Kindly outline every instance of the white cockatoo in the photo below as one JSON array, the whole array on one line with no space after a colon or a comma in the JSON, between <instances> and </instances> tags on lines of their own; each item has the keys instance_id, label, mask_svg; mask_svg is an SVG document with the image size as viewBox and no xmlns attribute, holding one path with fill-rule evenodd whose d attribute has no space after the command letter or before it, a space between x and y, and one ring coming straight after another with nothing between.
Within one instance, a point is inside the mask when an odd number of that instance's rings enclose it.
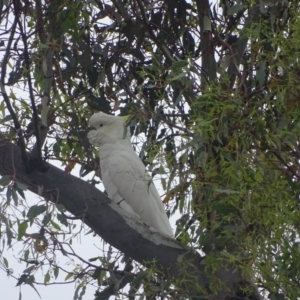
<instances>
[{"instance_id":1,"label":"white cockatoo","mask_svg":"<svg viewBox=\"0 0 300 300\"><path fill-rule=\"evenodd\" d=\"M132 146L129 133L125 131L125 122L123 118L99 112L94 114L89 121L90 130L88 134L88 138L90 142L99 148L100 163L102 179L105 188L110 199L129 213L137 217L141 218L143 222L160 232L170 236L174 236L162 202L158 192L146 170L144 165L134 150Z\"/></svg>"}]
</instances>

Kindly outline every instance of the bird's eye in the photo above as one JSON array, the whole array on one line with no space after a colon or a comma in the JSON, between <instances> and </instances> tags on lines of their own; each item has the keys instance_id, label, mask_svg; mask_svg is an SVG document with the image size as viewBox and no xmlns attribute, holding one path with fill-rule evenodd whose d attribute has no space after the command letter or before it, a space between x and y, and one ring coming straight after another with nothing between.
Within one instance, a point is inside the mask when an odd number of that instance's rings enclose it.
<instances>
[{"instance_id":1,"label":"bird's eye","mask_svg":"<svg viewBox=\"0 0 300 300\"><path fill-rule=\"evenodd\" d=\"M103 124L98 125L101 127L103 127Z\"/></svg>"}]
</instances>

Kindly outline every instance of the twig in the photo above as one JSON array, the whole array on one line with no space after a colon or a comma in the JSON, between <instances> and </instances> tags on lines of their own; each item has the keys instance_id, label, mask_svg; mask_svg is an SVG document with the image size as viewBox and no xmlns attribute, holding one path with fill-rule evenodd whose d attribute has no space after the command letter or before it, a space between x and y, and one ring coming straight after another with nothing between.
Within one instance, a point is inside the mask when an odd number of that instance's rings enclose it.
<instances>
[{"instance_id":1,"label":"twig","mask_svg":"<svg viewBox=\"0 0 300 300\"><path fill-rule=\"evenodd\" d=\"M229 80L230 84L228 88L224 86L224 90L226 88L232 89L234 85L236 78L236 65L239 66L247 46L248 40L248 35L244 32L250 29L252 25L256 23L261 14L260 15L259 9L260 11L260 7L258 5L249 9L248 15L244 23L243 29L242 30L239 35L239 39L235 45L234 45L233 49L235 61L231 61L230 65L229 65L227 73L223 75L230 78ZM221 78L219 82L223 82L223 78ZM226 81L225 79L224 82Z\"/></svg>"},{"instance_id":2,"label":"twig","mask_svg":"<svg viewBox=\"0 0 300 300\"><path fill-rule=\"evenodd\" d=\"M17 22L17 17L16 17L12 26L11 31L10 38L9 38L7 47L2 61L1 84L1 91L3 95L8 110L13 120L15 127L16 131L20 129L20 124L14 111L11 105L4 86L5 86L5 82L6 70L10 52L11 47L16 28Z\"/></svg>"},{"instance_id":3,"label":"twig","mask_svg":"<svg viewBox=\"0 0 300 300\"><path fill-rule=\"evenodd\" d=\"M295 170L295 168L287 163L275 149L270 149L270 152L285 166L299 181L300 177L300 176L297 170Z\"/></svg>"},{"instance_id":4,"label":"twig","mask_svg":"<svg viewBox=\"0 0 300 300\"><path fill-rule=\"evenodd\" d=\"M228 50L231 56L231 57L233 64L236 68L237 73L240 78L241 76L238 66L238 62L236 60L235 55L231 46L224 40L221 37L217 32L213 24L211 24L212 31L214 35L223 47Z\"/></svg>"},{"instance_id":5,"label":"twig","mask_svg":"<svg viewBox=\"0 0 300 300\"><path fill-rule=\"evenodd\" d=\"M32 84L30 73L30 63L28 50L27 43L27 37L20 19L18 17L17 21L24 46L24 58L26 67L29 92L33 114L33 118L34 126L36 134L37 151L38 153L37 157L39 162L42 163L41 147L39 135L38 120L38 114L34 99ZM17 4L15 3L18 1L14 1L15 15L18 16L19 14L19 8Z\"/></svg>"},{"instance_id":6,"label":"twig","mask_svg":"<svg viewBox=\"0 0 300 300\"><path fill-rule=\"evenodd\" d=\"M126 21L130 20L131 18L124 6L125 5L121 2L123 1L117 0L112 0L112 3L116 6L120 13L123 17L125 20Z\"/></svg>"},{"instance_id":7,"label":"twig","mask_svg":"<svg viewBox=\"0 0 300 300\"><path fill-rule=\"evenodd\" d=\"M150 26L150 23L148 19L147 15L145 11L144 6L141 0L137 0L141 13L142 17L143 22L144 20L145 27L147 30L150 36L156 45L162 52L165 56L168 63L171 64L177 61L179 60L174 58L173 58L167 46L164 41L158 39L152 30ZM183 94L189 104L191 105L196 99L195 95L190 95L192 94L187 93L186 89L182 83L182 82L178 80L177 82L177 80L173 83L177 84L180 89L183 90Z\"/></svg>"},{"instance_id":8,"label":"twig","mask_svg":"<svg viewBox=\"0 0 300 300\"><path fill-rule=\"evenodd\" d=\"M53 77L52 63L53 55L53 51L52 49L48 49L46 53L45 58L42 64L43 66L43 70L45 82L43 95L42 99L41 122L41 126L39 126L37 134L40 143L36 142L36 143L33 148L31 154L31 156L37 158L42 157L40 156L39 155L40 151L39 151L44 143L47 136L48 130L48 115L49 109L50 95Z\"/></svg>"},{"instance_id":9,"label":"twig","mask_svg":"<svg viewBox=\"0 0 300 300\"><path fill-rule=\"evenodd\" d=\"M143 3L142 4L141 0L137 0L143 19L145 26L153 41L154 41L158 48L160 48L165 55L170 64L171 64L176 61L172 56L169 50L166 45L163 41L158 41L158 40L156 36L151 29L150 24L145 11Z\"/></svg>"},{"instance_id":10,"label":"twig","mask_svg":"<svg viewBox=\"0 0 300 300\"><path fill-rule=\"evenodd\" d=\"M201 30L200 35L201 45L202 61L201 84L203 89L209 81L215 81L217 76L216 75L216 64L214 52L215 50L212 43L211 25L209 29L208 26L211 24L210 19L210 4L208 0L196 0L196 3L198 15L200 30Z\"/></svg>"},{"instance_id":11,"label":"twig","mask_svg":"<svg viewBox=\"0 0 300 300\"><path fill-rule=\"evenodd\" d=\"M6 70L8 62L10 51L14 36L18 20L18 16L15 16L15 18L13 24L11 28L11 33L8 42L4 57L3 56L2 65L2 69L0 81L0 87L3 98L6 104L6 106L11 116L14 123L14 126L17 132L18 138L18 146L20 147L21 151L22 158L25 165L26 167L28 163L28 158L25 145L24 138L22 134L21 126L14 110L11 105L10 101L5 89L5 82Z\"/></svg>"}]
</instances>

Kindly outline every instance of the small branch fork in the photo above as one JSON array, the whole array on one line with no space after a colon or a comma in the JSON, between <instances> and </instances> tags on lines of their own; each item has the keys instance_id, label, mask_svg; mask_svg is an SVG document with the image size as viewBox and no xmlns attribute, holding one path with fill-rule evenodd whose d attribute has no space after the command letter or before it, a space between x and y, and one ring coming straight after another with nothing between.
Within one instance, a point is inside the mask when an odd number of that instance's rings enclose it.
<instances>
[{"instance_id":1,"label":"small branch fork","mask_svg":"<svg viewBox=\"0 0 300 300\"><path fill-rule=\"evenodd\" d=\"M10 35L5 53L2 62L2 70L0 80L0 89L7 108L11 116L17 133L18 139L18 146L20 147L21 151L22 158L25 165L26 166L28 166L28 156L26 152L25 142L24 139L20 124L16 114L11 104L5 88L5 79L8 61L12 44L14 37L18 20L18 16L16 15L10 31Z\"/></svg>"},{"instance_id":2,"label":"small branch fork","mask_svg":"<svg viewBox=\"0 0 300 300\"><path fill-rule=\"evenodd\" d=\"M32 82L30 74L30 61L28 49L27 38L25 30L24 32L25 25L25 23L23 27L20 17L20 4L19 0L15 0L13 1L14 5L15 14L20 32L24 47L24 54L25 62L29 92L30 99L31 103L31 107L33 111L33 119L34 127L36 135L37 155L38 162L42 165L43 164L42 160L41 147L42 146L40 140L39 134L38 119L38 114L35 102L32 85Z\"/></svg>"},{"instance_id":3,"label":"small branch fork","mask_svg":"<svg viewBox=\"0 0 300 300\"><path fill-rule=\"evenodd\" d=\"M42 68L45 80L45 85L42 100L41 123L39 119L39 114L35 102L32 79L30 75L30 70L31 66L30 57L28 49L28 37L26 33L26 27L25 18L22 22L21 15L21 2L18 0L13 0L12 4L14 11L15 18L10 31L10 35L5 54L2 61L2 70L0 80L0 89L4 99L7 108L12 118L18 138L18 145L21 149L22 158L27 172L37 168L41 171L46 171L46 167L42 158L42 153L41 149L47 136L48 129L47 125L51 89L53 77L52 64L53 54L53 50L49 48L46 51L44 60L42 64ZM26 147L20 122L15 111L14 110L5 89L5 79L10 52L16 31L17 26L18 27L20 35L24 48L24 58L26 71L26 75L29 89L29 94L33 117L34 128L36 136L36 142L31 153L28 155L26 152ZM41 2L37 1L37 9L40 9L39 3ZM40 14L40 19L43 17Z\"/></svg>"}]
</instances>

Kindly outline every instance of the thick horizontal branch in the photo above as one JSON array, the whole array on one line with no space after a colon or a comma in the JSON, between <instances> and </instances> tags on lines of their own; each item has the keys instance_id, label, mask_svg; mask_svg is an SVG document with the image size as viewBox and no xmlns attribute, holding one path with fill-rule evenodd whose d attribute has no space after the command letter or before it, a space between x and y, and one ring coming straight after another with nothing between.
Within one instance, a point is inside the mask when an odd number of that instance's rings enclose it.
<instances>
[{"instance_id":1,"label":"thick horizontal branch","mask_svg":"<svg viewBox=\"0 0 300 300\"><path fill-rule=\"evenodd\" d=\"M152 267L155 261L156 267L164 272L168 278L179 278L178 282L184 282L187 293L195 295L200 288L207 291L211 276L221 281L226 287L226 291L221 292L216 296L209 299L224 299L231 296L235 286L243 280L236 266L227 265L213 274L208 274L203 271L206 267L204 263L205 259L192 250L186 249L176 241L163 236L159 233L153 232L145 225L130 216L116 205L112 203L108 197L95 187L80 179L65 172L54 166L50 165L46 172L33 171L27 174L22 164L20 149L15 145L8 141L0 133L0 175L11 175L19 181L27 185L29 190L38 195L38 186L43 187L42 197L56 204L60 203L72 214L79 218L102 238L111 245L140 263L145 265L150 262Z\"/></svg>"}]
</instances>

